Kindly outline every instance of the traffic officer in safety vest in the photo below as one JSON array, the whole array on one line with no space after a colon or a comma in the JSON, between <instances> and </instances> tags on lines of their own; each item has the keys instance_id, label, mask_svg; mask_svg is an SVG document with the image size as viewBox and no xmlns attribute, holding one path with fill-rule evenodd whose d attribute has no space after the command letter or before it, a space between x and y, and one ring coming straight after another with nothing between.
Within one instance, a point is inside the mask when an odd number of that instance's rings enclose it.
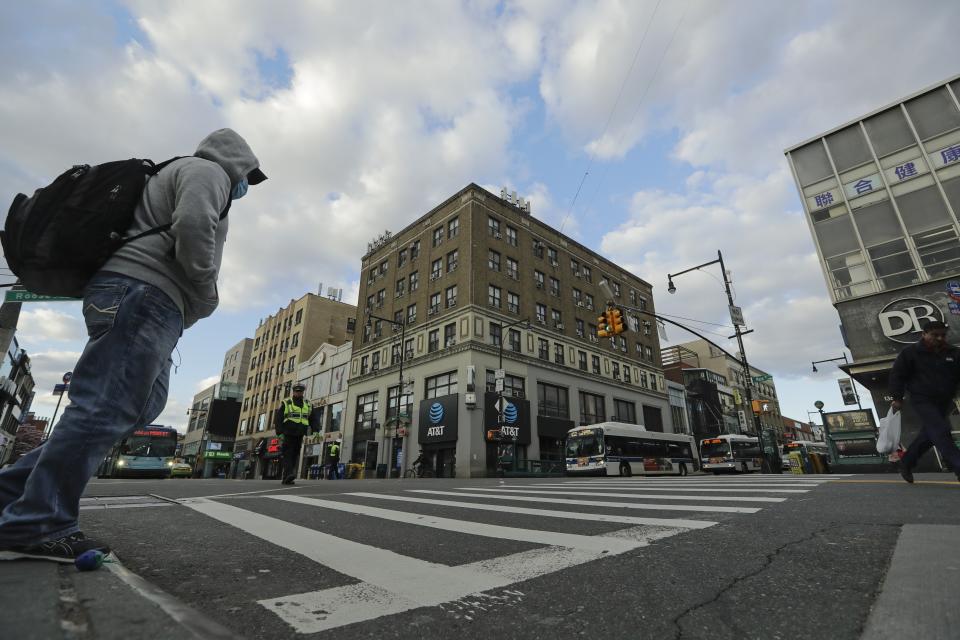
<instances>
[{"instance_id":1,"label":"traffic officer in safety vest","mask_svg":"<svg viewBox=\"0 0 960 640\"><path fill-rule=\"evenodd\" d=\"M293 485L296 477L298 459L304 437L308 430L311 405L303 399L305 388L304 384L296 383L292 389L292 397L285 398L281 406L277 411L275 422L278 435L281 439L282 484Z\"/></svg>"}]
</instances>

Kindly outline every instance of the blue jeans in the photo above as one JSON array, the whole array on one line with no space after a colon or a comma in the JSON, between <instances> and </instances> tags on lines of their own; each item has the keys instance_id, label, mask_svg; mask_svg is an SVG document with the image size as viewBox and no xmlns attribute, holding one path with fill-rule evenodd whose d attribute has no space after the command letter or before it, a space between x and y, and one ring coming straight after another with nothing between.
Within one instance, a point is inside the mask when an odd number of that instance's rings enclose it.
<instances>
[{"instance_id":1,"label":"blue jeans","mask_svg":"<svg viewBox=\"0 0 960 640\"><path fill-rule=\"evenodd\" d=\"M135 279L102 271L90 281L83 300L83 312L89 340L74 370L69 390L69 404L46 442L0 472L0 548L37 543L78 532L79 501L87 483L114 444L131 432L154 421L166 404L172 353L182 332L182 314L172 300L158 288Z\"/></svg>"}]
</instances>

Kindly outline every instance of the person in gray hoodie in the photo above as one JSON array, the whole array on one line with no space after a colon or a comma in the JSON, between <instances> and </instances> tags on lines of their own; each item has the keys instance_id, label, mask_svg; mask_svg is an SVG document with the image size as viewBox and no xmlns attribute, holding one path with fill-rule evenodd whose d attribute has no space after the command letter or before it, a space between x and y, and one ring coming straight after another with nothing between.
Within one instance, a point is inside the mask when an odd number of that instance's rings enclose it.
<instances>
[{"instance_id":1,"label":"person in gray hoodie","mask_svg":"<svg viewBox=\"0 0 960 640\"><path fill-rule=\"evenodd\" d=\"M87 285L83 301L83 312L89 340L75 367L69 390L70 403L47 441L0 472L0 558L43 558L70 563L88 549L109 553L109 546L86 537L78 527L79 501L87 483L113 445L133 431L153 422L166 405L172 353L183 330L211 314L219 304L217 281L228 224L227 212L233 200L243 197L249 186L267 180L246 140L230 129L219 129L202 140L194 156L177 159L147 181L130 231L137 232L170 223L170 230L132 241L117 251Z\"/></svg>"}]
</instances>

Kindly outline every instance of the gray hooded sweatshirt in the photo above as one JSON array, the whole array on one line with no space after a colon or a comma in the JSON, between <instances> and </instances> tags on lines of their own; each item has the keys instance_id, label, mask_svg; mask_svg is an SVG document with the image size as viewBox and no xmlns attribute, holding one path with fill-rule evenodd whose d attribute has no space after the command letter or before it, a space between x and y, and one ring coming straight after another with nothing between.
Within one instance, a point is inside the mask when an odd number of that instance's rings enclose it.
<instances>
[{"instance_id":1,"label":"gray hooded sweatshirt","mask_svg":"<svg viewBox=\"0 0 960 640\"><path fill-rule=\"evenodd\" d=\"M185 328L212 314L219 302L216 284L228 227L228 217L220 219L221 212L229 205L231 189L260 164L244 139L231 129L220 129L207 136L199 145L194 157L186 157L169 164L147 182L141 201L135 212L131 235L172 222L170 231L144 237L124 245L107 262L101 270L122 274L154 285L168 295L181 310Z\"/></svg>"}]
</instances>

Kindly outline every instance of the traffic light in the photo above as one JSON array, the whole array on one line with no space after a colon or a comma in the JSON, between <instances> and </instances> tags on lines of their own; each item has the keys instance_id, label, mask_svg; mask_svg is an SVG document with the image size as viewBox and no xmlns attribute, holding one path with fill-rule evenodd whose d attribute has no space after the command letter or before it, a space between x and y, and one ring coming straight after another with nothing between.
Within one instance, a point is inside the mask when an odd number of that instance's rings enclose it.
<instances>
[{"instance_id":1,"label":"traffic light","mask_svg":"<svg viewBox=\"0 0 960 640\"><path fill-rule=\"evenodd\" d=\"M624 323L621 311L617 308L608 309L607 313L608 323L612 330L612 335L619 335L625 331Z\"/></svg>"},{"instance_id":2,"label":"traffic light","mask_svg":"<svg viewBox=\"0 0 960 640\"><path fill-rule=\"evenodd\" d=\"M598 325L597 335L601 338L610 337L612 334L612 327L609 322L608 313L606 312L597 319Z\"/></svg>"}]
</instances>

